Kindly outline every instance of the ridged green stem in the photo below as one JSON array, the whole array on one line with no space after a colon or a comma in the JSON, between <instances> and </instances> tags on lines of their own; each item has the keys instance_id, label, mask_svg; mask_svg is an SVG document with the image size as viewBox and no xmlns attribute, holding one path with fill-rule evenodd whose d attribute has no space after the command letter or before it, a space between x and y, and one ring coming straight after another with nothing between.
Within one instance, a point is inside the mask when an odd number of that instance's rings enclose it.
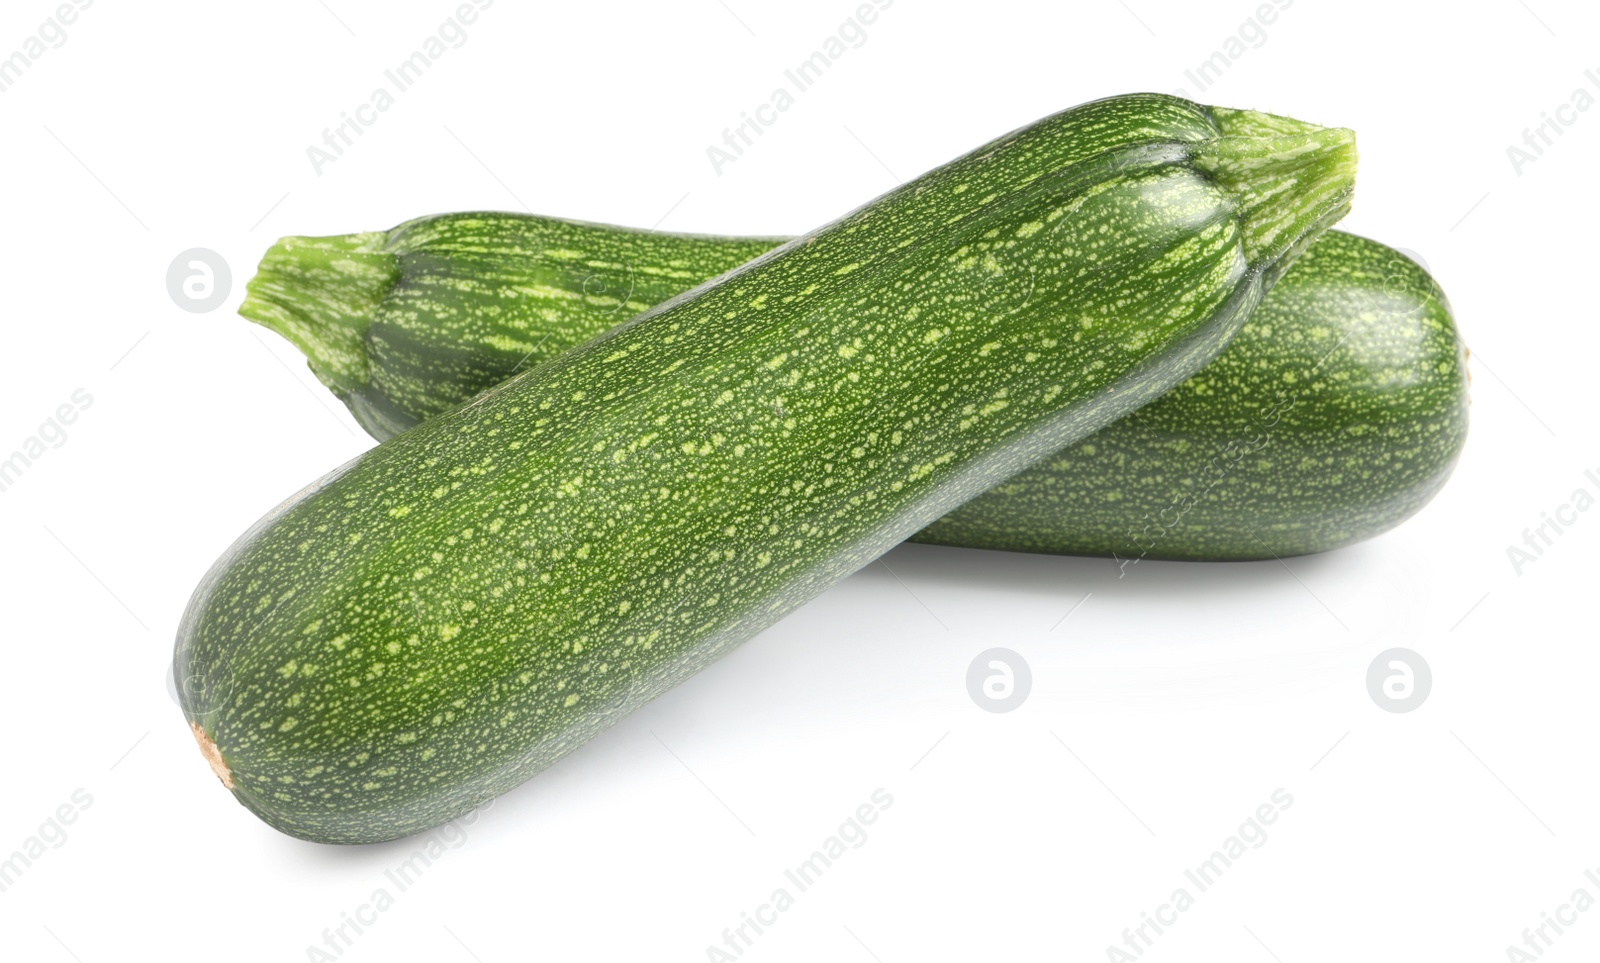
<instances>
[{"instance_id":1,"label":"ridged green stem","mask_svg":"<svg viewBox=\"0 0 1600 963\"><path fill-rule=\"evenodd\" d=\"M238 313L280 334L306 354L310 368L327 387L343 399L369 383L370 373L365 335L370 322L402 273L397 257L384 251L389 232L378 231L329 237L286 237L270 248L247 287L247 296Z\"/></svg>"}]
</instances>

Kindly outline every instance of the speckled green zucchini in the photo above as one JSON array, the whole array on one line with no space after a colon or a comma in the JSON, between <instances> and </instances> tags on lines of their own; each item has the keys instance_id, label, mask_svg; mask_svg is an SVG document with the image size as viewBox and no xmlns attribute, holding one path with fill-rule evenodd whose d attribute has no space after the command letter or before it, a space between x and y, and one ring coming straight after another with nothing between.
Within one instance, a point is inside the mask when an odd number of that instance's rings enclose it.
<instances>
[{"instance_id":1,"label":"speckled green zucchini","mask_svg":"<svg viewBox=\"0 0 1600 963\"><path fill-rule=\"evenodd\" d=\"M1402 254L1374 241L1332 230L1316 240L1275 284L1222 355L1172 392L966 503L914 536L915 541L1009 550L1113 556L1125 575L1140 559L1239 560L1290 556L1332 550L1388 530L1420 510L1444 486L1458 458L1469 427L1467 357L1444 294L1426 271Z\"/></svg>"},{"instance_id":2,"label":"speckled green zucchini","mask_svg":"<svg viewBox=\"0 0 1600 963\"><path fill-rule=\"evenodd\" d=\"M1377 242L1330 230L1291 265L1223 354L1178 389L950 513L911 540L984 548L1139 559L1243 560L1323 552L1388 531L1424 506L1447 480L1466 437L1466 359L1445 296L1421 266ZM512 375L534 344L553 346L548 355L609 328L624 304L610 296L581 296L585 283L639 290L630 278L648 274L669 294L729 269L739 258L777 246L778 240L656 234L514 214L458 214L423 218L386 233L329 238L285 238L267 254L243 311L250 317L293 332L283 319L300 318L310 332L368 330L367 340L353 349L374 384L394 382L389 341L403 337L413 350L401 369L411 388L406 420L372 421L366 386L345 395L357 417L379 438L439 413ZM352 318L320 279L325 252L362 242L398 267L398 281L376 305ZM545 260L541 245L554 245L581 267L551 282L556 290L524 305L511 292ZM472 290L458 298L435 279L460 277ZM315 344L308 351L313 367L324 368L329 352ZM318 295L293 314L278 299ZM606 241L609 260L575 250ZM632 243L631 261L612 254L620 243ZM491 310L481 334L466 326ZM463 354L475 359L471 367L450 363Z\"/></svg>"},{"instance_id":3,"label":"speckled green zucchini","mask_svg":"<svg viewBox=\"0 0 1600 963\"><path fill-rule=\"evenodd\" d=\"M1381 243L1330 230L1297 259L1218 358L1168 394L963 505L913 536L915 541L996 549L1115 557L1125 573L1142 558L1241 560L1325 552L1387 531L1426 505L1450 477L1467 436L1467 359L1443 291L1417 263Z\"/></svg>"},{"instance_id":4,"label":"speckled green zucchini","mask_svg":"<svg viewBox=\"0 0 1600 963\"><path fill-rule=\"evenodd\" d=\"M1264 279L1347 208L1356 163L1351 133L1148 94L1092 102L1011 133L823 227L532 369L463 406L379 445L277 509L230 548L197 590L180 626L174 663L186 714L211 764L240 802L279 830L318 841L350 843L393 839L446 821L514 786L965 500L1171 389L1218 353L1259 300Z\"/></svg>"},{"instance_id":5,"label":"speckled green zucchini","mask_svg":"<svg viewBox=\"0 0 1600 963\"><path fill-rule=\"evenodd\" d=\"M303 350L315 375L345 403L360 424L380 441L463 402L485 389L597 335L640 312L777 247L786 238L719 238L628 229L538 216L484 212L420 218L392 230L324 238L284 238L267 251L240 312L273 329Z\"/></svg>"}]
</instances>

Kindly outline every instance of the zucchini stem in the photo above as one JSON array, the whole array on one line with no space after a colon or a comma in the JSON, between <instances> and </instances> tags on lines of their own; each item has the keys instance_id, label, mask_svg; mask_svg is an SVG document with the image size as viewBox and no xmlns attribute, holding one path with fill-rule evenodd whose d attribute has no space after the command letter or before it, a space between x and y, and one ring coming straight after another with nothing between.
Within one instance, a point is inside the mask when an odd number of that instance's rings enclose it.
<instances>
[{"instance_id":1,"label":"zucchini stem","mask_svg":"<svg viewBox=\"0 0 1600 963\"><path fill-rule=\"evenodd\" d=\"M266 252L255 276L247 285L247 295L238 314L278 333L301 350L319 380L342 399L369 384L370 372L365 341L367 329L381 304L401 275L397 256L386 251L388 232L370 232L327 237L284 237Z\"/></svg>"},{"instance_id":2,"label":"zucchini stem","mask_svg":"<svg viewBox=\"0 0 1600 963\"><path fill-rule=\"evenodd\" d=\"M1194 160L1197 166L1211 175L1220 185L1241 198L1245 256L1252 265L1263 265L1267 284L1276 280L1304 247L1349 211L1358 162L1355 135L1350 129L1324 127L1261 112L1212 107L1211 114L1223 136L1201 146Z\"/></svg>"}]
</instances>

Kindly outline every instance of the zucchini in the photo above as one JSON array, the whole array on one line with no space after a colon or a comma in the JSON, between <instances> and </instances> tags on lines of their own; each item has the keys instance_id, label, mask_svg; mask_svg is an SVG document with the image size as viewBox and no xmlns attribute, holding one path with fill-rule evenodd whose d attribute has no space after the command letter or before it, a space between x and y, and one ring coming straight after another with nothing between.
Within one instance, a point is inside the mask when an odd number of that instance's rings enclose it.
<instances>
[{"instance_id":1,"label":"zucchini","mask_svg":"<svg viewBox=\"0 0 1600 963\"><path fill-rule=\"evenodd\" d=\"M1112 98L1058 113L920 177L841 219L665 303L365 453L271 513L227 551L197 588L179 628L174 665L185 713L208 761L241 803L284 833L330 843L376 842L426 830L508 790L963 501L1177 385L1223 348L1285 260L1347 209L1356 160L1351 132L1149 94Z\"/></svg>"},{"instance_id":2,"label":"zucchini","mask_svg":"<svg viewBox=\"0 0 1600 963\"><path fill-rule=\"evenodd\" d=\"M957 508L913 537L915 541L985 548L1115 557L1124 574L1140 559L1243 560L1291 556L1331 550L1385 532L1416 513L1444 486L1464 445L1468 423L1467 359L1445 296L1427 272L1391 247L1332 230L1315 241L1272 288L1225 351L1196 375L1157 400Z\"/></svg>"},{"instance_id":3,"label":"zucchini","mask_svg":"<svg viewBox=\"0 0 1600 963\"><path fill-rule=\"evenodd\" d=\"M471 214L417 219L393 230L324 238L284 238L267 252L239 311L291 341L307 355L312 372L341 399L368 433L381 440L472 398L487 388L587 340L649 308L779 246L785 238L718 238L635 230L527 215Z\"/></svg>"},{"instance_id":4,"label":"zucchini","mask_svg":"<svg viewBox=\"0 0 1600 963\"><path fill-rule=\"evenodd\" d=\"M1421 266L1377 242L1330 230L1288 268L1222 355L1178 388L956 509L911 540L981 548L1136 559L1245 560L1325 552L1388 531L1429 502L1449 476L1467 436L1466 358L1445 295ZM721 238L648 232L520 214L471 213L420 218L391 231L326 238L284 238L267 253L240 313L293 339L370 433L381 440L450 408L528 367L612 326L619 314L671 296L781 243L778 239ZM360 305L349 305L347 276L330 268L355 247L396 280Z\"/></svg>"}]
</instances>

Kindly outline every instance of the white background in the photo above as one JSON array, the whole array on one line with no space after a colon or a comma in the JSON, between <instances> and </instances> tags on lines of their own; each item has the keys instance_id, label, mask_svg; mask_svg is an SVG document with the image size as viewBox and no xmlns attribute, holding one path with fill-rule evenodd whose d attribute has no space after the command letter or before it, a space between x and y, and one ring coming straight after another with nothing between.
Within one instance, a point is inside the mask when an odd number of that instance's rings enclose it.
<instances>
[{"instance_id":1,"label":"white background","mask_svg":"<svg viewBox=\"0 0 1600 963\"><path fill-rule=\"evenodd\" d=\"M1599 899L1596 813L1594 575L1600 511L1588 512L1519 576L1505 550L1600 474L1594 419L1597 108L1579 114L1552 147L1518 173L1506 150L1600 71L1600 10L1558 0L1425 4L1296 1L1204 92L1186 77L1254 13L1249 0L982 4L900 0L721 177L705 154L853 12L853 0L775 6L747 0L606 4L497 3L343 157L316 174L305 152L452 14L452 0L101 3L0 96L3 187L0 455L20 445L80 387L94 402L0 498L4 635L0 860L82 788L93 802L0 896L0 956L22 960L298 960L384 886L396 900L341 955L344 960L700 960L878 787L894 796L860 848L851 850L744 952L745 961L1099 960L1279 787L1294 804L1144 955L1145 960L1496 960L1582 887ZM371 444L286 343L232 314L257 259L277 236L381 229L422 213L493 207L698 232L800 233L1006 130L1084 100L1133 90L1185 90L1200 100L1356 128L1363 162L1349 229L1420 253L1448 291L1474 358L1473 429L1453 482L1400 530L1329 556L1253 564L1142 563L1121 580L1112 562L905 546L870 567L496 804L403 894L385 878L420 842L333 849L280 836L233 803L204 765L164 684L178 617L197 579L240 531L283 497ZM1368 662L1396 644L1420 651L1434 668L1433 695L1409 715L1380 711L1364 687ZM1033 666L1032 697L1009 715L979 711L965 689L967 664L992 645L1017 649ZM168 263L191 246L219 250L233 267L233 294L210 315L180 311L164 287ZM0 14L0 57L20 48L55 7L45 0L10 0ZM1591 960L1600 948L1600 908L1557 937L1545 960Z\"/></svg>"}]
</instances>

